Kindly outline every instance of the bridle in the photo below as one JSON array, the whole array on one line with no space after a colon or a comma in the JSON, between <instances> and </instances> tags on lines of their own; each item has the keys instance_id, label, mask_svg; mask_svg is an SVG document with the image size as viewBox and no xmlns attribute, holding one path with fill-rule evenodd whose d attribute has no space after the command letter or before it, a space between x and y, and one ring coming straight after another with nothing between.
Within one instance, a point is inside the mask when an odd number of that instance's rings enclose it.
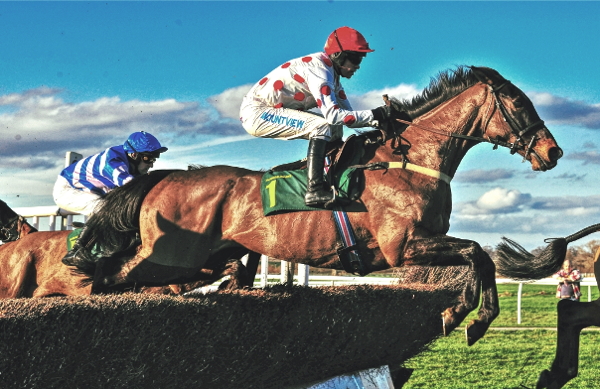
<instances>
[{"instance_id":1,"label":"bridle","mask_svg":"<svg viewBox=\"0 0 600 389\"><path fill-rule=\"evenodd\" d=\"M489 137L480 137L455 133L425 126L409 121L397 118L393 120L413 127L449 137L490 143L494 145L492 150L496 150L499 146L509 148L511 155L520 150L525 150L522 162L526 161L527 157L530 153L543 163L543 161L532 148L537 136L532 136L529 144L525 145L522 137L531 131L540 129L544 127L544 121L540 119L524 128L519 125L515 118L511 116L507 108L499 97L499 91L511 83L508 79L496 87L479 80L489 87L493 98L486 113L487 119L484 120L483 135L485 135L490 122L496 109L500 111L504 121L508 124L511 132L516 138L515 142L508 142L501 140L498 135L494 140ZM399 146L403 138L402 133L407 129L396 130L393 125L391 138L395 148L399 148L402 155L402 162L375 162L364 165L356 165L350 167L372 170L399 168L418 172L448 183L453 179L449 175L433 169L411 164L405 151ZM377 141L365 141L369 144L375 143L384 144L388 138L387 130L382 129ZM385 103L388 107L391 103L387 95L382 95Z\"/></svg>"},{"instance_id":2,"label":"bridle","mask_svg":"<svg viewBox=\"0 0 600 389\"><path fill-rule=\"evenodd\" d=\"M516 120L511 115L499 96L499 92L512 82L506 80L498 86L488 85L494 98L488 111L491 111L483 129L484 136L494 111L493 107L499 110L504 120L508 125L512 134L516 136L515 142L506 142L497 137L494 139L487 137L481 137L458 134L425 126L400 119L396 119L396 121L434 133L451 137L482 142L492 143L494 151L499 146L505 147L510 149L510 153L513 154L520 150L525 150L523 161L525 161L529 153L536 153L532 148L536 138L534 135L526 146L523 140L524 135L530 132L544 127L544 121L540 119L524 128L522 128Z\"/></svg>"},{"instance_id":3,"label":"bridle","mask_svg":"<svg viewBox=\"0 0 600 389\"><path fill-rule=\"evenodd\" d=\"M22 216L16 214L16 216L8 220L4 225L0 226L0 241L5 242L10 242L18 240L20 237L20 228L23 224L25 220Z\"/></svg>"}]
</instances>

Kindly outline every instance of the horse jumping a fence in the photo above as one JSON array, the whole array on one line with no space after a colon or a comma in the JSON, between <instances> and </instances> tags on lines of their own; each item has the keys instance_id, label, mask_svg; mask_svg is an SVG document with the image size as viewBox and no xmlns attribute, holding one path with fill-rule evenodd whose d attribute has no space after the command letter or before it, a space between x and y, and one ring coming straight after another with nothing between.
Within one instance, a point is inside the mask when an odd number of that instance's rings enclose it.
<instances>
[{"instance_id":1,"label":"horse jumping a fence","mask_svg":"<svg viewBox=\"0 0 600 389\"><path fill-rule=\"evenodd\" d=\"M558 318L557 331L557 345L555 358L550 369L542 371L538 380L536 388L558 389L563 387L567 382L577 376L578 370L579 341L581 330L590 326L600 326L600 299L590 302L577 302L566 299L558 302L557 307ZM553 274L560 269L566 256L568 244L595 232L600 231L600 224L595 224L566 237L553 239L543 251L536 256L528 252L516 242L506 238L498 245L496 262L499 274L515 280L525 280L540 279ZM597 284L600 285L600 249L595 253L594 264L594 271Z\"/></svg>"},{"instance_id":2,"label":"horse jumping a fence","mask_svg":"<svg viewBox=\"0 0 600 389\"><path fill-rule=\"evenodd\" d=\"M471 321L466 329L468 343L472 344L482 337L499 312L494 263L477 242L447 236L452 205L450 182L467 150L482 141L506 147L530 162L533 170L544 171L554 168L562 152L525 94L493 69L478 67L461 67L441 73L422 94L411 101L392 101L398 110L407 112L414 121L403 128L392 126L351 137L345 149L355 150L356 166L362 179L360 198L345 209L356 236L356 249L362 258L364 273L406 265L426 265L433 266L468 265L474 275L463 291L458 303L442 312L444 334L449 334L481 302L477 320ZM217 267L239 253L251 251L279 259L324 268L343 269L339 258L340 240L334 226L333 212L325 210L280 213L266 217L263 213L260 189L262 172L228 166L214 166L191 171L173 171L153 181L150 173L112 191L106 196L101 209L88 220L89 234L82 238L82 244L98 243L106 257L92 264L81 261L75 265L94 280L94 291L110 290L121 285L160 285L191 281L203 277L203 270ZM134 256L118 254L129 246L137 230L141 237L141 245Z\"/></svg>"},{"instance_id":3,"label":"horse jumping a fence","mask_svg":"<svg viewBox=\"0 0 600 389\"><path fill-rule=\"evenodd\" d=\"M92 287L84 282L85 277L79 274L74 274L69 267L63 264L61 260L67 252L67 240L71 231L38 231L23 218L17 214L4 202L0 200L0 241L5 242L0 247L0 298L66 296L89 295ZM157 287L129 288L145 293L174 294L181 294L205 285L208 281L179 284ZM236 275L240 272L245 271L245 267L238 261L230 261L220 275L233 275L224 287L233 289L249 285L240 283L242 279L245 283L247 279ZM253 279L260 256L253 253L249 258L248 263Z\"/></svg>"}]
</instances>

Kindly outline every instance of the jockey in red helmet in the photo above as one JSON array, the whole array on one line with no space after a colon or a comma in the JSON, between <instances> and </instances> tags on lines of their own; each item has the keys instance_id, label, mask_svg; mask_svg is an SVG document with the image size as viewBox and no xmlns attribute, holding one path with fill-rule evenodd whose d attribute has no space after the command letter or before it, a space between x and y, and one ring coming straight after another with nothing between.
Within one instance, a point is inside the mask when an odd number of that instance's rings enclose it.
<instances>
[{"instance_id":1,"label":"jockey in red helmet","mask_svg":"<svg viewBox=\"0 0 600 389\"><path fill-rule=\"evenodd\" d=\"M334 197L333 193L325 189L323 176L324 158L327 142L339 139L343 136L343 125L351 128L372 127L377 126L379 121L390 120L390 108L385 106L370 110L353 110L340 81L340 77L351 78L360 67L362 61L366 54L373 51L361 33L349 27L340 27L332 32L325 43L324 51L308 55L285 62L257 82L245 96L240 109L240 119L245 130L253 136L283 139L309 139L307 159L308 187L304 202L310 206L320 206L332 204ZM320 115L308 111L317 106L320 110Z\"/></svg>"}]
</instances>

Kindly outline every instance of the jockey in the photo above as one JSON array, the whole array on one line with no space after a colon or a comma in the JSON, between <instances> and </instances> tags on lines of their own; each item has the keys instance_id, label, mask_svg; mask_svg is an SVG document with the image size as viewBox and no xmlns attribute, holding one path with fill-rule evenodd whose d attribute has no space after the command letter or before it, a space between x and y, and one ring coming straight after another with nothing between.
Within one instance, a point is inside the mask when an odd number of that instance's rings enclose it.
<instances>
[{"instance_id":1,"label":"jockey","mask_svg":"<svg viewBox=\"0 0 600 389\"><path fill-rule=\"evenodd\" d=\"M54 187L53 196L56 204L62 209L90 216L102 196L116 187L124 185L135 177L148 173L153 164L167 148L162 146L154 136L145 131L132 133L123 145L111 147L99 153L76 162L65 168L59 175Z\"/></svg>"},{"instance_id":2,"label":"jockey","mask_svg":"<svg viewBox=\"0 0 600 389\"><path fill-rule=\"evenodd\" d=\"M76 162L64 169L59 175L54 187L53 196L56 204L62 209L87 215L91 215L103 196L111 190L127 183L135 177L146 174L163 152L167 151L154 136L145 131L132 133L123 145L113 146L99 153ZM80 245L78 240L73 247L61 261L70 266L76 257L89 257L92 253ZM83 236L86 229L85 225L79 236Z\"/></svg>"},{"instance_id":3,"label":"jockey","mask_svg":"<svg viewBox=\"0 0 600 389\"><path fill-rule=\"evenodd\" d=\"M343 125L351 128L374 127L393 116L393 108L386 106L379 107L373 110L354 111L340 82L340 76L350 79L360 67L361 62L366 54L373 51L361 33L349 27L340 27L330 34L325 44L324 51L291 60L273 70L254 85L244 98L240 110L240 119L245 130L252 136L282 139L309 139L307 158L308 187L304 202L309 206L319 206L333 202L334 192L325 190L323 177L324 161L327 142L343 138ZM320 109L321 115L307 111L316 107Z\"/></svg>"}]
</instances>

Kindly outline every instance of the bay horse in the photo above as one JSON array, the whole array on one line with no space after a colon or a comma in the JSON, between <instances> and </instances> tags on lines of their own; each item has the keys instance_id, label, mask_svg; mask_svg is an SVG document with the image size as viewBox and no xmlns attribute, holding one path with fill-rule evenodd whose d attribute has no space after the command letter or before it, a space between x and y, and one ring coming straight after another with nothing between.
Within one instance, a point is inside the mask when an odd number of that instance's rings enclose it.
<instances>
[{"instance_id":1,"label":"bay horse","mask_svg":"<svg viewBox=\"0 0 600 389\"><path fill-rule=\"evenodd\" d=\"M558 302L557 307L557 343L556 354L550 370L543 370L538 379L536 389L560 389L569 381L578 375L578 364L579 342L581 330L590 326L600 326L600 299L588 303L573 301L566 299ZM497 246L497 256L495 260L500 275L517 280L533 280L547 277L557 272L561 267L567 252L567 244L600 230L600 224L594 224L566 237L551 239L545 249L537 255L531 254L516 242L506 238ZM600 285L600 248L594 256L594 271L597 284Z\"/></svg>"},{"instance_id":2,"label":"bay horse","mask_svg":"<svg viewBox=\"0 0 600 389\"><path fill-rule=\"evenodd\" d=\"M73 274L72 269L60 262L67 252L67 238L72 231L38 231L0 199L0 240L6 243L0 245L0 298L68 296L89 295L92 287L84 282L85 276ZM221 288L226 289L234 289L249 286L250 281L245 278L245 267L234 260L227 264L220 273L212 275L204 280L183 284L174 284L166 286L133 288L133 290L145 293L170 294L180 295L187 292L210 283L229 274L230 278ZM253 253L248 260L249 272L254 272L247 277L253 280L260 256Z\"/></svg>"},{"instance_id":3,"label":"bay horse","mask_svg":"<svg viewBox=\"0 0 600 389\"><path fill-rule=\"evenodd\" d=\"M32 232L38 231L26 221L27 220L13 211L4 201L0 200L0 242L9 242L17 240L22 236L26 235Z\"/></svg>"},{"instance_id":4,"label":"bay horse","mask_svg":"<svg viewBox=\"0 0 600 389\"><path fill-rule=\"evenodd\" d=\"M44 297L60 295L85 295L90 294L90 288L81 285L81 277L75 277L68 268L60 263L60 259L66 254L66 242L70 231L46 231L40 232L28 223L26 219L19 215L4 202L0 199L0 240L5 243L0 246L0 298L35 297Z\"/></svg>"},{"instance_id":5,"label":"bay horse","mask_svg":"<svg viewBox=\"0 0 600 389\"><path fill-rule=\"evenodd\" d=\"M356 248L362 257L364 274L393 267L415 265L439 266L470 265L474 280L467 282L458 303L442 312L443 331L447 336L482 300L477 319L470 322L466 328L467 343L471 345L481 338L499 312L494 263L477 242L447 236L452 203L449 183L467 151L482 141L506 147L530 162L533 170L545 171L553 168L563 153L537 113L531 101L522 91L491 68L460 66L453 70L440 73L421 94L410 101L392 101L397 110L406 112L414 121L403 127L393 126L363 133L351 139L359 146L356 154L363 181L361 197L348 207L348 217L356 235ZM90 233L81 243L96 242L104 247L105 257L92 266L82 261L75 266L94 280L94 286L99 291L125 284L157 285L192 280L201 274L202 269L223 261L235 250L248 250L283 260L322 268L343 269L337 253L341 246L331 210L281 213L265 217L263 213L260 188L262 172L228 166L214 166L191 171L175 171L149 186L142 198L132 199L126 186L110 191L101 210L89 219ZM134 257L113 258L122 247L115 241L103 243L103 234L125 229L140 229L141 247ZM360 210L352 213L353 206Z\"/></svg>"}]
</instances>

